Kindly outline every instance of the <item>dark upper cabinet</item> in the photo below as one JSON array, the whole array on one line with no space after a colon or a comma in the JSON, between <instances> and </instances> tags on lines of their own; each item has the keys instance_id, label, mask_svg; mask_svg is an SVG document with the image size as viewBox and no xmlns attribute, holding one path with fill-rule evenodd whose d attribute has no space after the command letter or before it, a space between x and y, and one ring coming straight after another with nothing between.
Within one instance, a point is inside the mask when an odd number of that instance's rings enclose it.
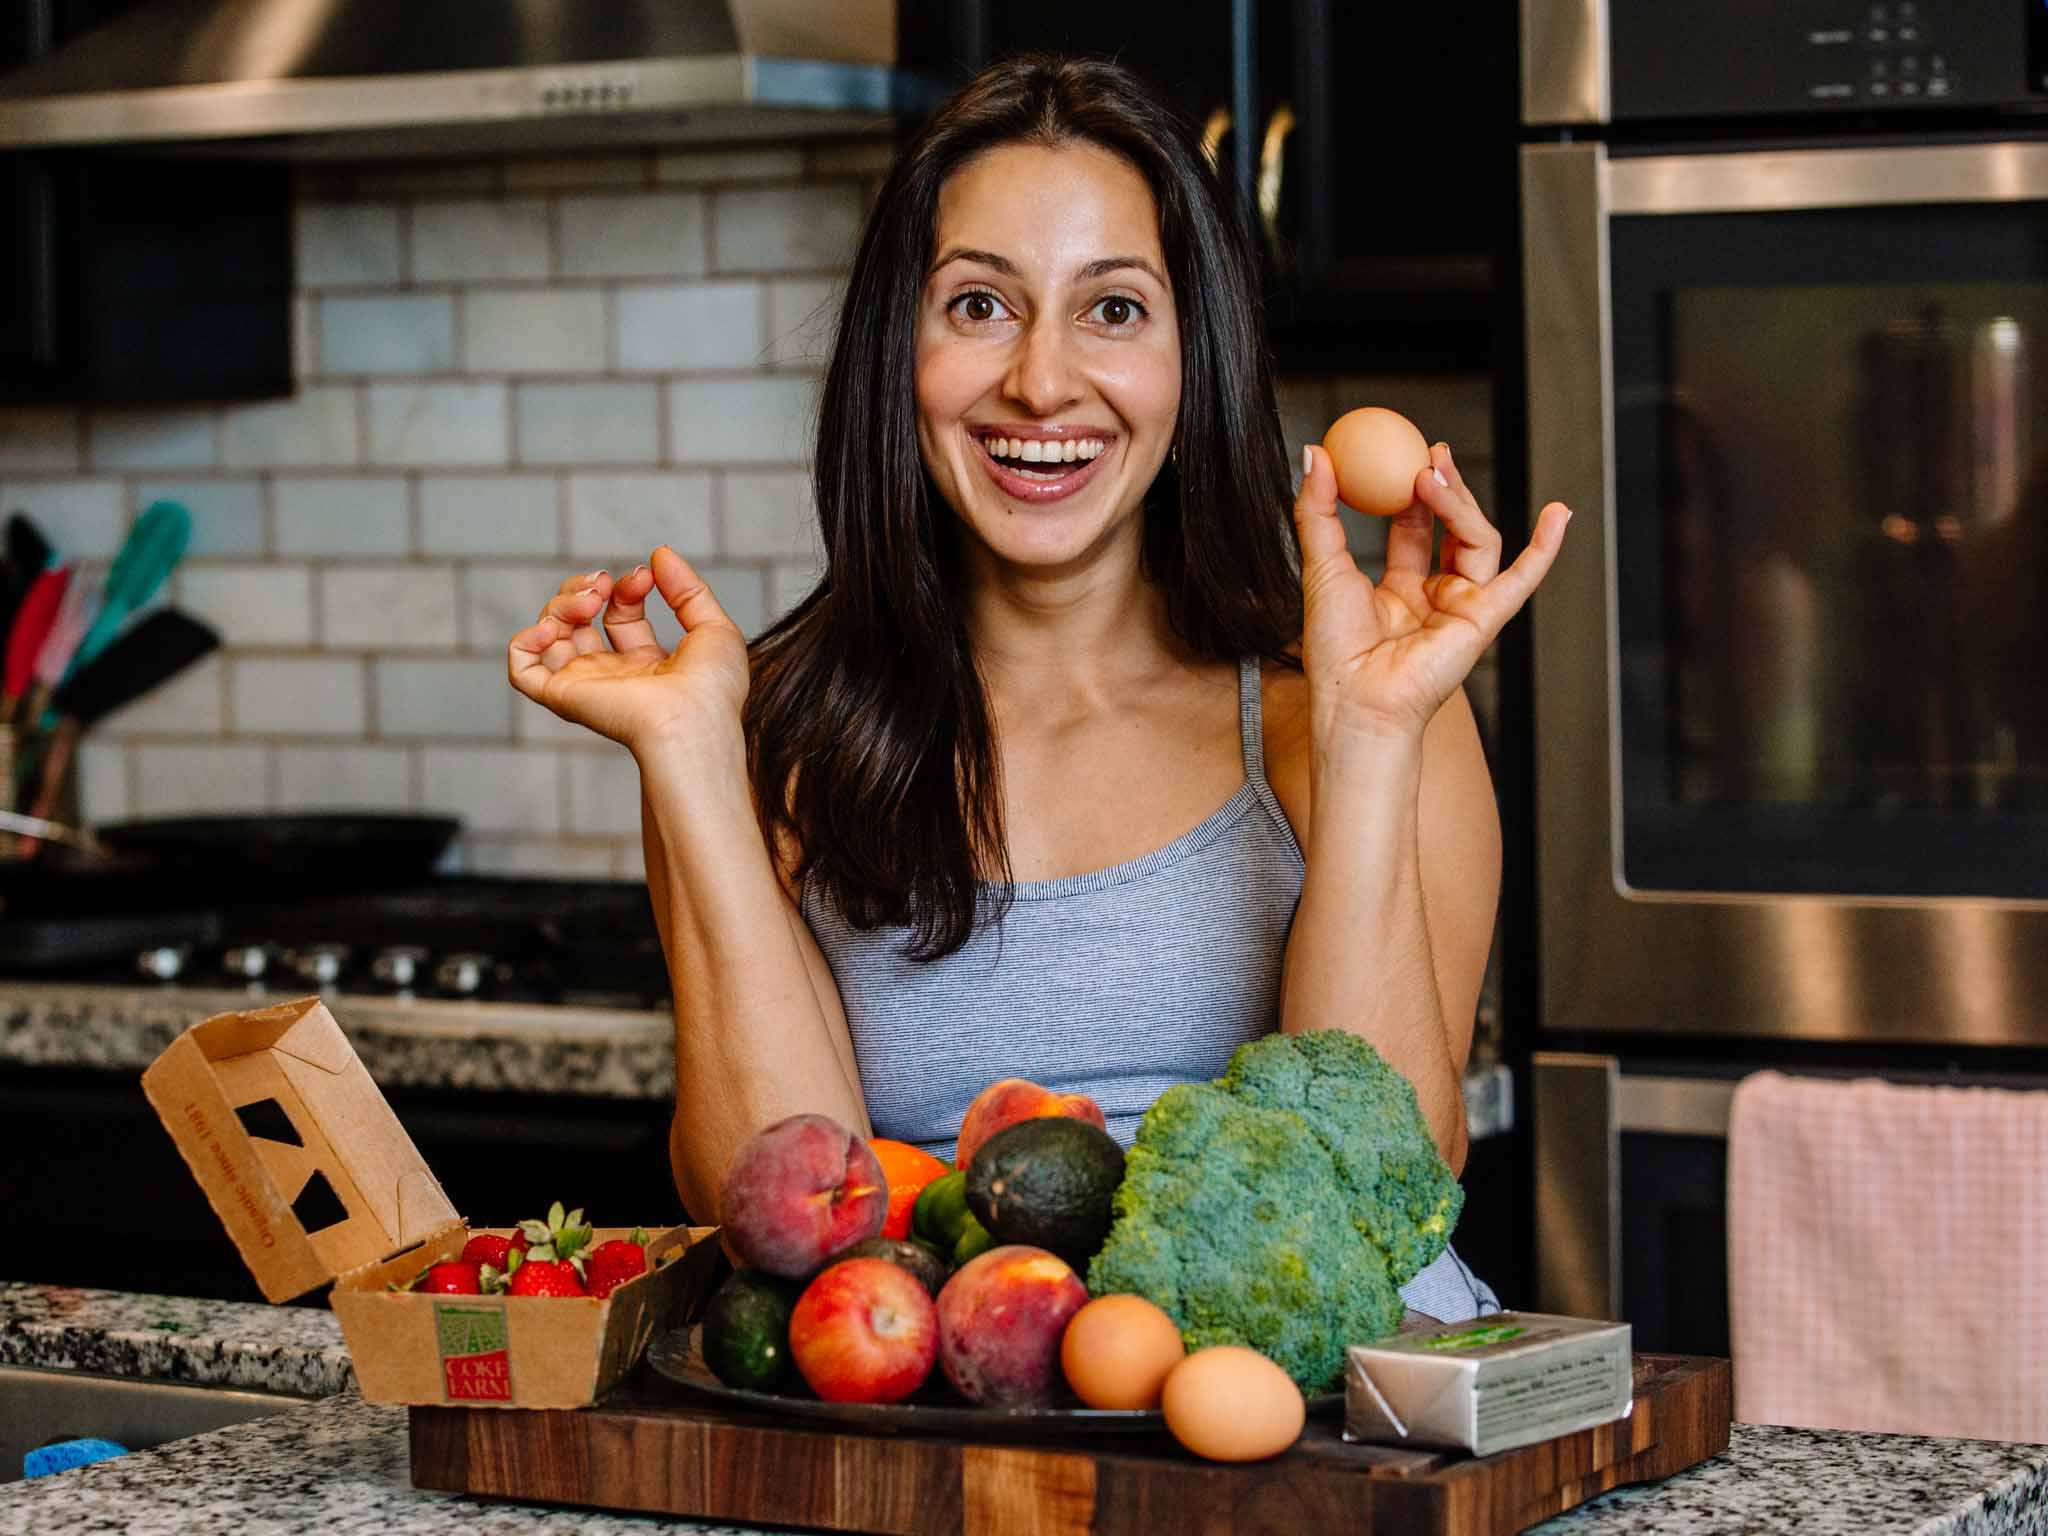
<instances>
[{"instance_id":1,"label":"dark upper cabinet","mask_svg":"<svg viewBox=\"0 0 2048 1536\"><path fill-rule=\"evenodd\" d=\"M157 402L281 395L290 392L292 259L289 170L280 165L122 155L111 152L0 152L0 402ZM0 22L0 74L127 8L134 0L25 0Z\"/></svg>"},{"instance_id":2,"label":"dark upper cabinet","mask_svg":"<svg viewBox=\"0 0 2048 1536\"><path fill-rule=\"evenodd\" d=\"M1198 130L1229 125L1218 145L1219 166L1240 184L1265 257L1269 333L1282 366L1302 371L1470 371L1492 365L1504 311L1498 301L1515 239L1516 9L1510 0L1446 7L1390 7L1349 0L1152 0L1120 5L1057 0L903 0L904 49L923 67L962 76L1003 54L1035 48L1113 56L1153 78Z\"/></svg>"}]
</instances>

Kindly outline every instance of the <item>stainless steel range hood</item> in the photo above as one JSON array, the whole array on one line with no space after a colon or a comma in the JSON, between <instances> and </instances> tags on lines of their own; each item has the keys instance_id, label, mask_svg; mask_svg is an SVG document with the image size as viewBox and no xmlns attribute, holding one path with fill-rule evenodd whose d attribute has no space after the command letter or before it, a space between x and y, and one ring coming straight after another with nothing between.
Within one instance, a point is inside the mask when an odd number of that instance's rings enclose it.
<instances>
[{"instance_id":1,"label":"stainless steel range hood","mask_svg":"<svg viewBox=\"0 0 2048 1536\"><path fill-rule=\"evenodd\" d=\"M562 150L681 141L783 138L880 130L900 111L923 109L941 92L938 83L896 70L896 0L152 0L0 79L0 148L102 145L202 149L300 159Z\"/></svg>"}]
</instances>

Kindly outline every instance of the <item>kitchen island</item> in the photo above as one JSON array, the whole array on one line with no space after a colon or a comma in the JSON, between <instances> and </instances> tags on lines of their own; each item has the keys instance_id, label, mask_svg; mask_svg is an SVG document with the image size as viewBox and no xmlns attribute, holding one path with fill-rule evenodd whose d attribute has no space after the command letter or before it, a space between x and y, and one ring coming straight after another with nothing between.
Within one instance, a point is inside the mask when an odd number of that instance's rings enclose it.
<instances>
[{"instance_id":1,"label":"kitchen island","mask_svg":"<svg viewBox=\"0 0 2048 1536\"><path fill-rule=\"evenodd\" d=\"M300 1392L337 1388L332 1395L253 1421L23 1483L0 1484L0 1533L121 1532L152 1536L205 1528L269 1533L490 1531L495 1536L572 1531L598 1536L665 1529L736 1533L741 1528L488 1501L412 1488L405 1409L365 1403L342 1379L331 1317L309 1312L282 1338L274 1308L17 1285L0 1286L0 1361L48 1369L126 1370ZM1618 1490L1534 1529L1551 1536L1608 1536L1612 1533L1900 1533L1953 1536L2048 1532L2048 1447L1737 1425L1727 1453L1658 1485Z\"/></svg>"}]
</instances>

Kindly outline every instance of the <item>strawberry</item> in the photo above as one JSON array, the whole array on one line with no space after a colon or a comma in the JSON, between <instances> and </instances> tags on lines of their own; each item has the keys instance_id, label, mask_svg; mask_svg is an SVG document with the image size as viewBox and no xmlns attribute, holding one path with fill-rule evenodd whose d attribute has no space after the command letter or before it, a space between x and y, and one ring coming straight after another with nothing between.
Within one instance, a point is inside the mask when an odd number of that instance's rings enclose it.
<instances>
[{"instance_id":1,"label":"strawberry","mask_svg":"<svg viewBox=\"0 0 2048 1536\"><path fill-rule=\"evenodd\" d=\"M648 1265L645 1229L636 1229L631 1239L609 1239L591 1250L586 1262L586 1278L590 1295L601 1298L609 1296L618 1286L646 1272Z\"/></svg>"},{"instance_id":2,"label":"strawberry","mask_svg":"<svg viewBox=\"0 0 2048 1536\"><path fill-rule=\"evenodd\" d=\"M501 1271L509 1269L509 1253L515 1249L523 1251L528 1247L528 1241L523 1233L516 1233L510 1237L478 1232L470 1237L463 1248L461 1256L464 1260L492 1266Z\"/></svg>"},{"instance_id":3,"label":"strawberry","mask_svg":"<svg viewBox=\"0 0 2048 1536\"><path fill-rule=\"evenodd\" d=\"M480 1267L476 1262L452 1261L435 1264L428 1269L416 1288L427 1293L472 1295L481 1293Z\"/></svg>"},{"instance_id":4,"label":"strawberry","mask_svg":"<svg viewBox=\"0 0 2048 1536\"><path fill-rule=\"evenodd\" d=\"M513 1271L506 1293L513 1296L578 1297L588 1295L572 1264L566 1260L552 1259L527 1259Z\"/></svg>"}]
</instances>

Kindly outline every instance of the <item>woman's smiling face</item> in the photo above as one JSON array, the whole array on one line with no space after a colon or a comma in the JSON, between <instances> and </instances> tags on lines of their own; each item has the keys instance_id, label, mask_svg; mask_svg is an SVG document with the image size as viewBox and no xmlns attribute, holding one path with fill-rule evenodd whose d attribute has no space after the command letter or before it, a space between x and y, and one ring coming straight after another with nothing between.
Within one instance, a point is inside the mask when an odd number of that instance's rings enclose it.
<instances>
[{"instance_id":1,"label":"woman's smiling face","mask_svg":"<svg viewBox=\"0 0 2048 1536\"><path fill-rule=\"evenodd\" d=\"M931 270L926 276L918 319L915 384L921 451L934 482L974 537L998 562L1042 569L1070 566L1127 528L1135 548L1141 504L1172 444L1182 380L1178 326L1151 190L1129 162L1092 144L1056 148L1012 143L989 151L957 170L941 188Z\"/></svg>"}]
</instances>

